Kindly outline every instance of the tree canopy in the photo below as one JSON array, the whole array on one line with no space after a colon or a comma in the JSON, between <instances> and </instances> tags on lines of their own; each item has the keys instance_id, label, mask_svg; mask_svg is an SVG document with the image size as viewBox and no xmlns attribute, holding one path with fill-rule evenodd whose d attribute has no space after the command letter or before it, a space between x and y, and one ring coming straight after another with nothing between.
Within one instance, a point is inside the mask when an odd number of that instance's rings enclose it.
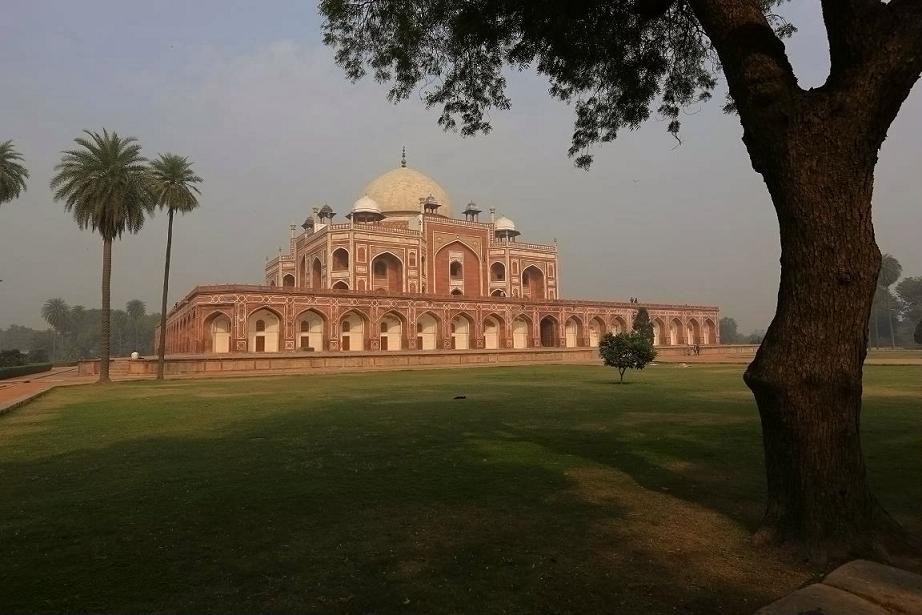
<instances>
[{"instance_id":1,"label":"tree canopy","mask_svg":"<svg viewBox=\"0 0 922 615\"><path fill-rule=\"evenodd\" d=\"M72 212L80 229L90 228L109 241L119 238L124 232L135 233L142 228L146 215L152 211L153 203L145 181L147 171L140 145L134 137L124 138L105 129L100 133L85 130L86 137L79 137L74 140L79 147L64 152L61 161L55 168L56 173L51 182L54 198L64 202L66 210Z\"/></svg>"},{"instance_id":2,"label":"tree canopy","mask_svg":"<svg viewBox=\"0 0 922 615\"><path fill-rule=\"evenodd\" d=\"M17 198L26 188L26 180L29 176L28 170L21 163L23 156L15 149L11 140L0 142L0 204Z\"/></svg>"},{"instance_id":3,"label":"tree canopy","mask_svg":"<svg viewBox=\"0 0 922 615\"><path fill-rule=\"evenodd\" d=\"M619 373L619 382L623 382L625 372L629 369L643 370L657 356L652 343L644 333L639 331L634 331L629 333L620 333L616 334L608 333L603 336L599 344L599 353L605 365L616 368Z\"/></svg>"}]
</instances>

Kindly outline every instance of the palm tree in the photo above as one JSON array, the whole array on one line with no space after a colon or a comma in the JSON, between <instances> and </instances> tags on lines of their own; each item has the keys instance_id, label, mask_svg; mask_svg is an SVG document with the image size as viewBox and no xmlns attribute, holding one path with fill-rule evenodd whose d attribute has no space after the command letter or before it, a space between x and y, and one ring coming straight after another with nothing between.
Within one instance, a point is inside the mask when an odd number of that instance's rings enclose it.
<instances>
[{"instance_id":1,"label":"palm tree","mask_svg":"<svg viewBox=\"0 0 922 615\"><path fill-rule=\"evenodd\" d=\"M67 211L72 212L79 228L98 232L103 240L100 373L99 383L109 383L110 338L111 243L125 232L137 233L143 225L146 215L154 209L145 181L146 159L141 156L141 147L133 137L124 138L103 129L102 134L85 130L86 137L79 137L74 140L79 147L63 152L61 161L55 168L56 173L50 183L56 201L63 200Z\"/></svg>"},{"instance_id":2,"label":"palm tree","mask_svg":"<svg viewBox=\"0 0 922 615\"><path fill-rule=\"evenodd\" d=\"M192 164L187 157L167 153L152 161L149 172L150 190L156 205L168 211L168 233L167 237L158 347L158 361L157 380L164 380L167 307L173 221L175 212L185 213L194 210L198 205L197 195L201 193L195 185L203 180L193 173Z\"/></svg>"},{"instance_id":3,"label":"palm tree","mask_svg":"<svg viewBox=\"0 0 922 615\"><path fill-rule=\"evenodd\" d=\"M137 299L133 299L126 303L126 311L132 327L132 351L137 350L138 340L137 342L138 325L140 321L146 314L146 307L143 301Z\"/></svg>"},{"instance_id":4,"label":"palm tree","mask_svg":"<svg viewBox=\"0 0 922 615\"><path fill-rule=\"evenodd\" d=\"M68 318L70 309L64 298L50 298L42 305L41 314L43 318L53 329L56 334L63 334L67 327ZM56 359L56 339L57 335L52 335L52 360Z\"/></svg>"},{"instance_id":5,"label":"palm tree","mask_svg":"<svg viewBox=\"0 0 922 615\"><path fill-rule=\"evenodd\" d=\"M19 196L21 192L27 190L25 181L29 176L28 170L17 161L23 160L22 155L14 149L12 140L0 142L0 204L10 201Z\"/></svg>"}]
</instances>

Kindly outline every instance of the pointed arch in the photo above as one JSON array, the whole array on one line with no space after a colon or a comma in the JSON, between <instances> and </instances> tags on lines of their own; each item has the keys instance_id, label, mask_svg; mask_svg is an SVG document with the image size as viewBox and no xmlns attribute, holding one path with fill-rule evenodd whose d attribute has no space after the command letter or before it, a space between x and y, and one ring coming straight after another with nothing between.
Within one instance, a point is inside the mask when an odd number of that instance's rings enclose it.
<instances>
[{"instance_id":1,"label":"pointed arch","mask_svg":"<svg viewBox=\"0 0 922 615\"><path fill-rule=\"evenodd\" d=\"M620 316L613 316L611 323L611 331L613 334L626 333L628 332L628 328L626 320Z\"/></svg>"},{"instance_id":2,"label":"pointed arch","mask_svg":"<svg viewBox=\"0 0 922 615\"><path fill-rule=\"evenodd\" d=\"M309 308L299 312L295 319L295 326L296 348L302 351L323 351L328 347L327 338L328 322L326 316L321 312L313 308Z\"/></svg>"},{"instance_id":3,"label":"pointed arch","mask_svg":"<svg viewBox=\"0 0 922 615\"><path fill-rule=\"evenodd\" d=\"M416 324L417 350L435 350L439 348L440 338L439 332L442 325L441 319L433 312L427 311L417 315Z\"/></svg>"},{"instance_id":4,"label":"pointed arch","mask_svg":"<svg viewBox=\"0 0 922 615\"><path fill-rule=\"evenodd\" d=\"M497 282L501 282L506 280L505 272L506 270L504 262L496 261L491 264L490 269L490 277L491 281Z\"/></svg>"},{"instance_id":5,"label":"pointed arch","mask_svg":"<svg viewBox=\"0 0 922 615\"><path fill-rule=\"evenodd\" d=\"M407 320L400 312L393 310L389 310L380 316L378 320L377 333L380 343L380 349L383 351L397 351L401 350L405 347L405 343L407 328Z\"/></svg>"},{"instance_id":6,"label":"pointed arch","mask_svg":"<svg viewBox=\"0 0 922 615\"><path fill-rule=\"evenodd\" d=\"M314 289L322 289L322 266L319 258L315 257L312 261L310 275L310 287Z\"/></svg>"},{"instance_id":7,"label":"pointed arch","mask_svg":"<svg viewBox=\"0 0 922 615\"><path fill-rule=\"evenodd\" d=\"M513 318L512 323L513 348L527 348L532 346L532 340L533 322L530 316L524 313L520 313Z\"/></svg>"},{"instance_id":8,"label":"pointed arch","mask_svg":"<svg viewBox=\"0 0 922 615\"><path fill-rule=\"evenodd\" d=\"M598 347L599 342L606 332L607 329L603 319L598 316L594 316L589 321L589 347Z\"/></svg>"},{"instance_id":9,"label":"pointed arch","mask_svg":"<svg viewBox=\"0 0 922 615\"><path fill-rule=\"evenodd\" d=\"M279 342L281 338L283 318L282 314L275 309L268 306L262 306L251 311L247 318L248 348L249 352L279 352Z\"/></svg>"},{"instance_id":10,"label":"pointed arch","mask_svg":"<svg viewBox=\"0 0 922 615\"><path fill-rule=\"evenodd\" d=\"M480 297L483 293L481 277L481 262L477 251L472 248L462 240L455 239L438 250L434 257L434 275L430 281L433 293L441 295L451 294L453 289L460 289L463 295L471 297Z\"/></svg>"},{"instance_id":11,"label":"pointed arch","mask_svg":"<svg viewBox=\"0 0 922 615\"><path fill-rule=\"evenodd\" d=\"M654 346L658 346L666 344L665 330L665 326L662 320L658 316L652 320L654 336Z\"/></svg>"},{"instance_id":12,"label":"pointed arch","mask_svg":"<svg viewBox=\"0 0 922 615\"><path fill-rule=\"evenodd\" d=\"M565 336L565 345L569 348L578 347L583 345L583 326L582 319L575 315L571 315L565 322L564 328Z\"/></svg>"},{"instance_id":13,"label":"pointed arch","mask_svg":"<svg viewBox=\"0 0 922 615\"><path fill-rule=\"evenodd\" d=\"M350 308L339 316L340 349L344 351L362 351L365 349L369 326L369 317L361 311L355 308Z\"/></svg>"},{"instance_id":14,"label":"pointed arch","mask_svg":"<svg viewBox=\"0 0 922 615\"><path fill-rule=\"evenodd\" d=\"M332 289L335 290L349 290L349 286L347 282L343 280L340 280L333 284Z\"/></svg>"},{"instance_id":15,"label":"pointed arch","mask_svg":"<svg viewBox=\"0 0 922 615\"><path fill-rule=\"evenodd\" d=\"M302 255L298 262L298 269L299 285L301 288L305 288L309 287L310 277L310 265L306 255Z\"/></svg>"},{"instance_id":16,"label":"pointed arch","mask_svg":"<svg viewBox=\"0 0 922 615\"><path fill-rule=\"evenodd\" d=\"M521 279L523 297L534 299L546 299L545 288L545 277L543 271L534 265L530 265L522 270Z\"/></svg>"},{"instance_id":17,"label":"pointed arch","mask_svg":"<svg viewBox=\"0 0 922 615\"><path fill-rule=\"evenodd\" d=\"M345 271L349 269L350 261L350 256L349 252L346 248L340 247L333 251L331 256L332 264L331 271Z\"/></svg>"},{"instance_id":18,"label":"pointed arch","mask_svg":"<svg viewBox=\"0 0 922 615\"><path fill-rule=\"evenodd\" d=\"M371 290L377 291L382 289L389 293L396 293L403 292L404 288L404 268L403 261L391 251L382 251L374 256L371 262Z\"/></svg>"},{"instance_id":19,"label":"pointed arch","mask_svg":"<svg viewBox=\"0 0 922 615\"><path fill-rule=\"evenodd\" d=\"M202 350L207 353L226 353L230 352L231 329L231 317L226 313L222 311L214 311L203 320L203 331Z\"/></svg>"},{"instance_id":20,"label":"pointed arch","mask_svg":"<svg viewBox=\"0 0 922 615\"><path fill-rule=\"evenodd\" d=\"M451 343L452 349L465 350L473 347L473 337L475 333L474 320L470 315L463 311L453 314L449 324Z\"/></svg>"},{"instance_id":21,"label":"pointed arch","mask_svg":"<svg viewBox=\"0 0 922 615\"><path fill-rule=\"evenodd\" d=\"M685 333L685 340L688 345L701 344L701 328L698 322L695 318L691 318L686 322Z\"/></svg>"},{"instance_id":22,"label":"pointed arch","mask_svg":"<svg viewBox=\"0 0 922 615\"><path fill-rule=\"evenodd\" d=\"M539 322L540 338L542 347L555 347L559 346L559 340L560 324L558 320L555 316L549 314L542 317Z\"/></svg>"},{"instance_id":23,"label":"pointed arch","mask_svg":"<svg viewBox=\"0 0 922 615\"><path fill-rule=\"evenodd\" d=\"M717 328L714 323L710 318L706 318L704 322L702 344L707 345L717 344Z\"/></svg>"},{"instance_id":24,"label":"pointed arch","mask_svg":"<svg viewBox=\"0 0 922 615\"><path fill-rule=\"evenodd\" d=\"M681 345L683 342L683 325L681 321L677 316L669 322L669 345Z\"/></svg>"},{"instance_id":25,"label":"pointed arch","mask_svg":"<svg viewBox=\"0 0 922 615\"><path fill-rule=\"evenodd\" d=\"M483 325L484 348L489 349L499 349L505 347L505 321L501 316L495 313L490 313L484 318Z\"/></svg>"}]
</instances>

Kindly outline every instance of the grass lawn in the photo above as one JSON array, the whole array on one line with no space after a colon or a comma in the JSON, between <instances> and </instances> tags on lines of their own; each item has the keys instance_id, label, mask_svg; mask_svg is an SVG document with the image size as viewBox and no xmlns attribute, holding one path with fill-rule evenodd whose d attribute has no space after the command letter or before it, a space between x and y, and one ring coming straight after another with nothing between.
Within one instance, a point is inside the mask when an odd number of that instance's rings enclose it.
<instances>
[{"instance_id":1,"label":"grass lawn","mask_svg":"<svg viewBox=\"0 0 922 615\"><path fill-rule=\"evenodd\" d=\"M764 484L759 426L753 400L741 381L742 366L657 366L626 376L631 383L618 387L614 370L589 366L539 366L133 383L60 389L0 420L0 613L26 612L341 613L514 613L745 614L810 580L813 571L779 550L751 548L748 536L760 517ZM922 367L866 367L864 434L872 485L889 510L911 530L922 535Z\"/></svg>"}]
</instances>

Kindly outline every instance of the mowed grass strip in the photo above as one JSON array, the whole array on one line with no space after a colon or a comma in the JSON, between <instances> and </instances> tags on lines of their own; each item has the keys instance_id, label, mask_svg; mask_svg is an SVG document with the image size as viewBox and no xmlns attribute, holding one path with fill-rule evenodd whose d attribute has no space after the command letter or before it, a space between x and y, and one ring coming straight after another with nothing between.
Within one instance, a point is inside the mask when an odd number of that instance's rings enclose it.
<instances>
[{"instance_id":1,"label":"mowed grass strip","mask_svg":"<svg viewBox=\"0 0 922 615\"><path fill-rule=\"evenodd\" d=\"M764 483L760 429L754 402L741 381L742 367L656 365L615 385L615 371L591 366L544 366L131 383L59 389L0 420L0 612L365 613L746 613L801 585L816 573L779 550L753 548L748 539L761 514ZM918 506L922 495L922 368L866 367L863 434L873 488L891 512L912 531L922 535Z\"/></svg>"}]
</instances>

